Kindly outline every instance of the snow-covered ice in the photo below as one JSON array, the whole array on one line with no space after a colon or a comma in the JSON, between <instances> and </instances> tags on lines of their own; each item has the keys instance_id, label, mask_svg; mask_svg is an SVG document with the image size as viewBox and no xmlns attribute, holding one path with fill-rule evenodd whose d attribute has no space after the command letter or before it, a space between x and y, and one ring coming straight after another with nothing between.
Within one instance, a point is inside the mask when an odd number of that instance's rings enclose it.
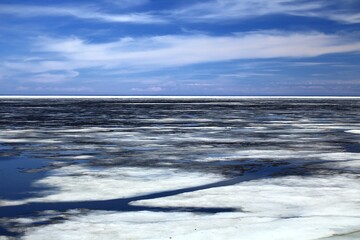
<instances>
[{"instance_id":1,"label":"snow-covered ice","mask_svg":"<svg viewBox=\"0 0 360 240\"><path fill-rule=\"evenodd\" d=\"M94 168L75 165L60 168L52 171L45 177L35 182L34 185L50 187L52 190L43 192L43 197L31 198L20 200L4 200L0 201L0 206L9 205L17 205L32 202L48 202L98 200L125 198L157 192L196 186L218 181L223 180L222 176L213 174L193 173L166 168L142 168L98 167Z\"/></svg>"}]
</instances>

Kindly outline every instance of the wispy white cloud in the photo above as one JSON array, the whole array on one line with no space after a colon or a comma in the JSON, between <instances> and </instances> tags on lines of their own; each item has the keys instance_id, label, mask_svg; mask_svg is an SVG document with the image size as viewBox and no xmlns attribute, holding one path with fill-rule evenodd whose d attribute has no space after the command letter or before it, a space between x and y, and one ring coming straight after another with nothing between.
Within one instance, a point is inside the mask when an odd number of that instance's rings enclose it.
<instances>
[{"instance_id":1,"label":"wispy white cloud","mask_svg":"<svg viewBox=\"0 0 360 240\"><path fill-rule=\"evenodd\" d=\"M294 62L290 64L291 63L288 63L289 65L301 67L314 67L328 65L334 65L337 63L331 62L303 62L299 61L301 62Z\"/></svg>"},{"instance_id":2,"label":"wispy white cloud","mask_svg":"<svg viewBox=\"0 0 360 240\"><path fill-rule=\"evenodd\" d=\"M164 90L162 87L156 86L152 86L154 87L140 88L132 88L131 91L138 92L160 92Z\"/></svg>"},{"instance_id":3,"label":"wispy white cloud","mask_svg":"<svg viewBox=\"0 0 360 240\"><path fill-rule=\"evenodd\" d=\"M342 11L335 11L327 12L329 11L325 11L319 14L314 16L318 17L321 17L336 21L341 22L347 24L360 23L360 13L356 12ZM313 14L308 13L307 16L312 16Z\"/></svg>"},{"instance_id":4,"label":"wispy white cloud","mask_svg":"<svg viewBox=\"0 0 360 240\"><path fill-rule=\"evenodd\" d=\"M94 67L108 69L139 69L144 68L148 70L161 68L203 63L227 61L242 59L290 58L313 57L328 54L354 52L360 52L360 41L349 36L331 35L316 32L298 33L292 33L261 31L228 36L186 35L172 35L136 38L123 38L117 41L104 43L93 43L76 37L63 39L39 38L32 50L34 54L41 54L45 60L23 61L7 61L2 64L4 68L37 73L52 71L70 71L78 69Z\"/></svg>"},{"instance_id":5,"label":"wispy white cloud","mask_svg":"<svg viewBox=\"0 0 360 240\"><path fill-rule=\"evenodd\" d=\"M276 75L273 73L269 73L251 72L241 72L241 73L223 74L219 75L219 77L224 78L240 78L257 77L271 77Z\"/></svg>"},{"instance_id":6,"label":"wispy white cloud","mask_svg":"<svg viewBox=\"0 0 360 240\"><path fill-rule=\"evenodd\" d=\"M15 88L18 91L27 91L46 92L93 92L94 90L93 88L87 87L42 87L44 86L38 87L19 86Z\"/></svg>"},{"instance_id":7,"label":"wispy white cloud","mask_svg":"<svg viewBox=\"0 0 360 240\"><path fill-rule=\"evenodd\" d=\"M114 10L122 11L126 8L130 8L148 3L148 0L136 0L132 1L128 0L117 1L113 0L105 0L112 5L109 6L116 6L109 11L102 11L107 8L103 6L99 7L92 5L53 6L8 4L0 4L0 14L13 15L19 17L35 17L48 16L72 17L80 19L92 20L105 22L151 24L182 21L195 22L213 22L217 21L247 19L256 18L262 16L278 14L322 18L331 20L347 24L356 23L360 23L360 15L356 8L352 8L357 4L352 1L339 0L335 2L331 1L318 0L310 1L288 0L208 0L183 6L185 7L166 10L160 10L151 12L138 12L114 13Z\"/></svg>"},{"instance_id":8,"label":"wispy white cloud","mask_svg":"<svg viewBox=\"0 0 360 240\"><path fill-rule=\"evenodd\" d=\"M30 90L33 90L31 91L44 92L79 92L77 93L84 92L93 92L94 90L93 88L87 87L37 87Z\"/></svg>"},{"instance_id":9,"label":"wispy white cloud","mask_svg":"<svg viewBox=\"0 0 360 240\"><path fill-rule=\"evenodd\" d=\"M105 1L114 5L121 8L128 8L135 7L141 5L143 5L149 2L149 0L105 0Z\"/></svg>"},{"instance_id":10,"label":"wispy white cloud","mask_svg":"<svg viewBox=\"0 0 360 240\"><path fill-rule=\"evenodd\" d=\"M187 6L173 12L174 16L191 20L203 21L225 19L236 19L257 17L258 16L272 14L286 14L312 10L321 8L323 6L317 2L305 3L301 1L289 0L275 0L271 1L263 0L245 0L241 1L235 0L211 0Z\"/></svg>"},{"instance_id":11,"label":"wispy white cloud","mask_svg":"<svg viewBox=\"0 0 360 240\"><path fill-rule=\"evenodd\" d=\"M223 20L255 18L261 16L276 14L295 15L299 16L316 17L328 19L344 23L360 23L360 14L352 9L352 1L336 1L338 2L320 0L310 1L288 0L274 0L270 1L266 0L208 0L200 3L189 5L180 9L176 9L170 13L171 17L191 21L195 21L202 22Z\"/></svg>"},{"instance_id":12,"label":"wispy white cloud","mask_svg":"<svg viewBox=\"0 0 360 240\"><path fill-rule=\"evenodd\" d=\"M63 82L74 78L78 76L79 74L78 72L74 71L67 71L63 73L46 73L36 74L28 79L28 81L36 82L41 83L54 83Z\"/></svg>"},{"instance_id":13,"label":"wispy white cloud","mask_svg":"<svg viewBox=\"0 0 360 240\"><path fill-rule=\"evenodd\" d=\"M30 17L53 16L62 17L64 16L77 18L82 19L95 20L105 22L126 23L147 24L162 23L167 22L163 19L148 13L131 13L121 14L107 13L102 11L98 8L93 7L77 6L47 6L25 5L19 5L11 4L13 5L0 4L0 14L13 15L20 17Z\"/></svg>"}]
</instances>

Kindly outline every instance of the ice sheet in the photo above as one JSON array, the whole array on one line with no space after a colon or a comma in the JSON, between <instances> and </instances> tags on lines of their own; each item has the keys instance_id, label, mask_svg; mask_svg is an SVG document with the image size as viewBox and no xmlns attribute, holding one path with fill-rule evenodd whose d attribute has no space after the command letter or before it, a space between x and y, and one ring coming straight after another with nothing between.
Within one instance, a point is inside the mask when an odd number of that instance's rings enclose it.
<instances>
[{"instance_id":1,"label":"ice sheet","mask_svg":"<svg viewBox=\"0 0 360 240\"><path fill-rule=\"evenodd\" d=\"M360 130L347 130L349 131L345 131L347 132L355 134L360 134Z\"/></svg>"},{"instance_id":2,"label":"ice sheet","mask_svg":"<svg viewBox=\"0 0 360 240\"><path fill-rule=\"evenodd\" d=\"M324 216L360 216L360 183L354 176L347 176L342 176L301 177L292 176L252 181L230 186L203 190L158 199L144 200L131 203L135 205L157 206L166 207L171 206L194 207L211 207L218 206L238 208L254 216L259 215L277 218L283 217Z\"/></svg>"},{"instance_id":3,"label":"ice sheet","mask_svg":"<svg viewBox=\"0 0 360 240\"><path fill-rule=\"evenodd\" d=\"M137 195L176 189L205 184L224 179L222 176L213 174L194 173L165 168L143 168L99 167L94 168L77 165L73 165L63 167L59 169L53 170L44 178L34 183L35 185L51 187L54 190L44 192L42 197L14 201L0 200L0 205L17 205L32 202L52 202L71 201L94 200L101 200L131 197Z\"/></svg>"},{"instance_id":4,"label":"ice sheet","mask_svg":"<svg viewBox=\"0 0 360 240\"><path fill-rule=\"evenodd\" d=\"M182 239L203 239L216 240L220 239L283 240L314 240L319 239L337 234L342 234L353 231L358 227L358 223L357 218L351 217L343 217L313 216L301 218L274 218L263 216L256 216L252 217L242 213L221 213L213 215L198 215L187 213L138 212L130 213L102 212L94 211L85 215L72 217L68 221L43 227L35 227L25 232L24 240L42 240L46 238L56 240L69 239L73 240L94 239ZM356 238L349 239L356 240Z\"/></svg>"}]
</instances>

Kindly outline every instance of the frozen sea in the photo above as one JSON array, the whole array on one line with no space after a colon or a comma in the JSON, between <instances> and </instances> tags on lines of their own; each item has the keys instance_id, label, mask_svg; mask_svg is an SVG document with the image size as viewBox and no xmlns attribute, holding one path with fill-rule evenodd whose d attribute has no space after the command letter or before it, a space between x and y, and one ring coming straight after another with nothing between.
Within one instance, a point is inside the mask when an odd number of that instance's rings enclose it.
<instances>
[{"instance_id":1,"label":"frozen sea","mask_svg":"<svg viewBox=\"0 0 360 240\"><path fill-rule=\"evenodd\" d=\"M360 98L280 98L195 97L191 98L169 97L160 98L124 97L22 97L1 97L0 102L0 240L21 239L27 240L150 239L191 239L298 240L359 240L360 235Z\"/></svg>"}]
</instances>

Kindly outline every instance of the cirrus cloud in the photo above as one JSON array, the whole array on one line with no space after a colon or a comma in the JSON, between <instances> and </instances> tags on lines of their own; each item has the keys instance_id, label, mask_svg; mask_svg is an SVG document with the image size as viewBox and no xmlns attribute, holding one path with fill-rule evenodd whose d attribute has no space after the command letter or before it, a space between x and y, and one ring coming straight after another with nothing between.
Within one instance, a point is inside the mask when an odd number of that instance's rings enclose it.
<instances>
[{"instance_id":1,"label":"cirrus cloud","mask_svg":"<svg viewBox=\"0 0 360 240\"><path fill-rule=\"evenodd\" d=\"M211 22L223 20L244 19L249 19L263 16L280 14L281 15L288 15L321 18L347 24L351 24L360 23L360 15L354 6L356 6L356 2L349 0L332 1L316 0L312 1L286 0L274 0L270 1L266 0L209 0L183 7L170 12L170 15L174 18L182 19L187 21L202 22Z\"/></svg>"},{"instance_id":2,"label":"cirrus cloud","mask_svg":"<svg viewBox=\"0 0 360 240\"><path fill-rule=\"evenodd\" d=\"M32 53L42 55L42 60L26 61L6 61L2 64L4 68L37 73L52 71L70 71L89 68L147 70L213 62L218 62L247 59L294 58L306 58L329 54L356 52L360 52L360 41L350 36L344 36L314 32L299 32L289 33L277 31L260 31L224 36L192 35L172 35L132 38L122 38L116 41L103 43L94 43L75 37L60 39L40 37L33 46Z\"/></svg>"},{"instance_id":3,"label":"cirrus cloud","mask_svg":"<svg viewBox=\"0 0 360 240\"><path fill-rule=\"evenodd\" d=\"M83 6L55 6L21 5L11 4L13 5L0 4L0 14L11 15L19 17L33 18L34 17L70 17L87 20L93 20L103 22L125 23L142 24L157 24L166 22L166 20L158 17L149 13L125 13L121 14L117 13L109 13L101 11L101 9L95 7Z\"/></svg>"}]
</instances>

